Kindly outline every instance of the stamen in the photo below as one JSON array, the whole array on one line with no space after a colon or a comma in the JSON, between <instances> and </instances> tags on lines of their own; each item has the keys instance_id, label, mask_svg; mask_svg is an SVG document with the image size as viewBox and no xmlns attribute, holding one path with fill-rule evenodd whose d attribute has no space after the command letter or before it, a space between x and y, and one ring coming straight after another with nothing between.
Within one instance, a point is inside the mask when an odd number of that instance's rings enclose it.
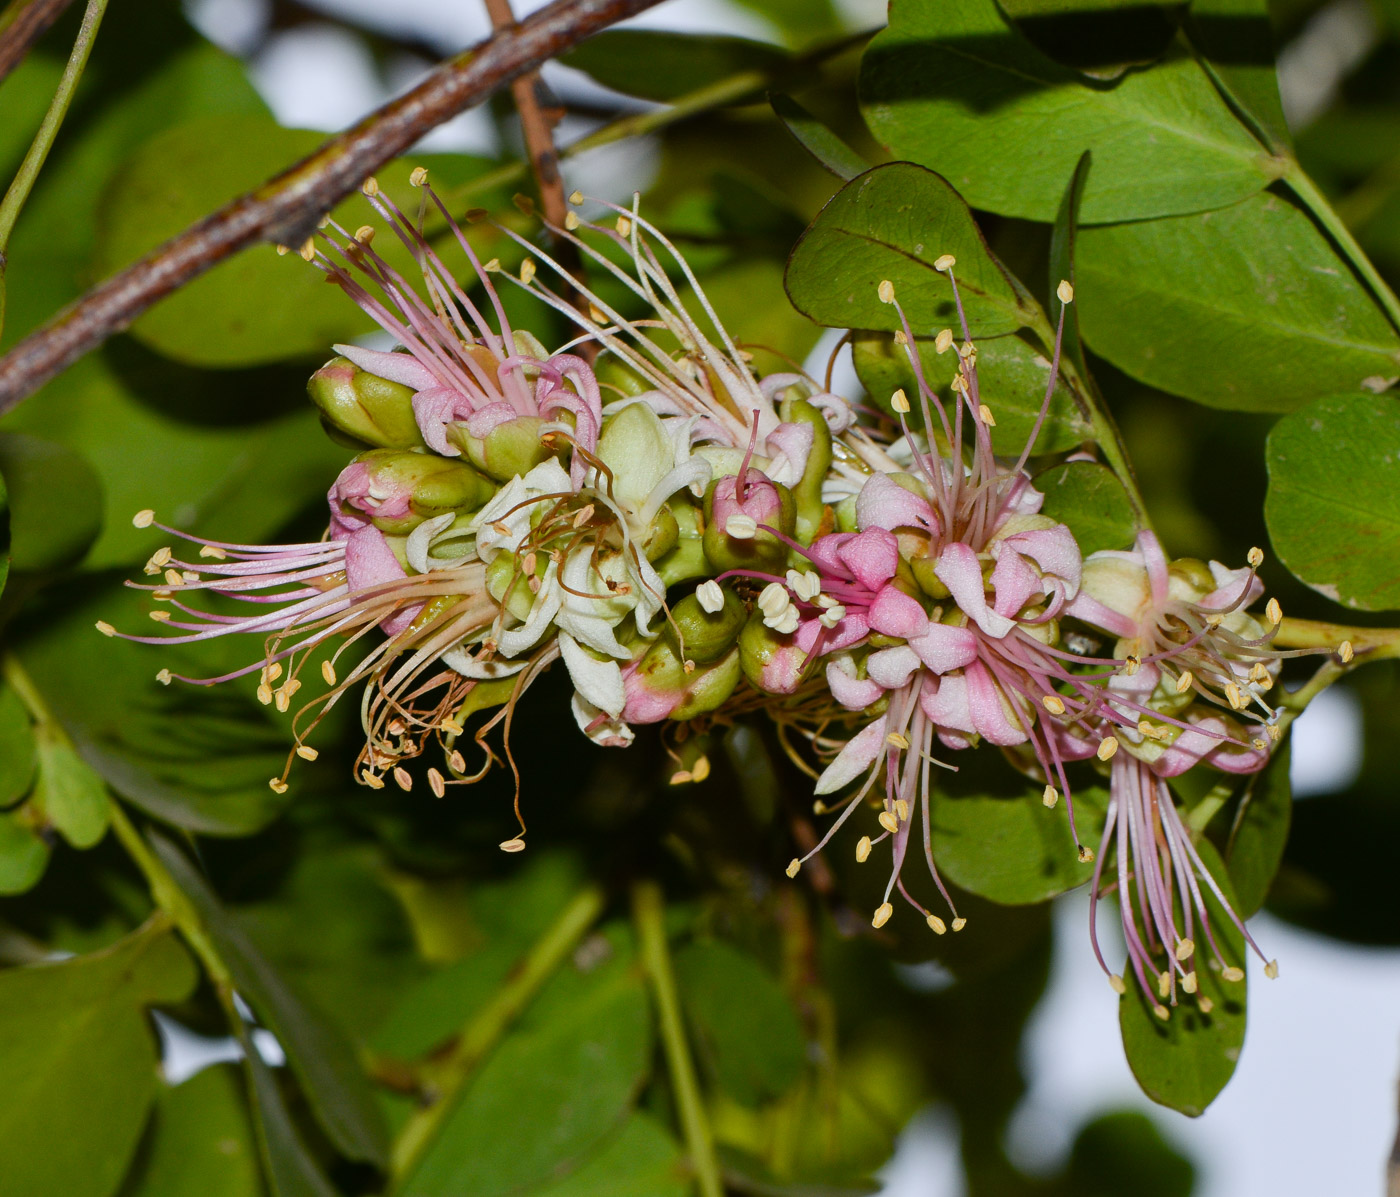
<instances>
[{"instance_id":1,"label":"stamen","mask_svg":"<svg viewBox=\"0 0 1400 1197\"><path fill-rule=\"evenodd\" d=\"M876 929L880 929L887 923L893 912L893 907L891 903L886 901L877 909L872 919L872 926Z\"/></svg>"}]
</instances>

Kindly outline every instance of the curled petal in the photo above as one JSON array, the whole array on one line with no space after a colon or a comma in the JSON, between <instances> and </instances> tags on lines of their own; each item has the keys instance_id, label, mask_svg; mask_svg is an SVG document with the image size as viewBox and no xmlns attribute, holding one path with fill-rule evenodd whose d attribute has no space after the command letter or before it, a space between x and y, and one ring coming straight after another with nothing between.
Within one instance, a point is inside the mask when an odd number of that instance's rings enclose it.
<instances>
[{"instance_id":1,"label":"curled petal","mask_svg":"<svg viewBox=\"0 0 1400 1197\"><path fill-rule=\"evenodd\" d=\"M838 657L828 662L826 670L826 680L832 695L841 705L851 710L861 710L878 701L885 694L881 684L869 679L860 679L855 676L849 657Z\"/></svg>"},{"instance_id":2,"label":"curled petal","mask_svg":"<svg viewBox=\"0 0 1400 1197\"><path fill-rule=\"evenodd\" d=\"M1202 761L1221 771L1240 774L1256 772L1266 764L1269 758L1268 748L1259 749L1248 743L1239 743L1239 732L1218 716L1191 719L1193 726L1183 731L1152 765L1153 772L1162 777L1177 776Z\"/></svg>"},{"instance_id":3,"label":"curled petal","mask_svg":"<svg viewBox=\"0 0 1400 1197\"><path fill-rule=\"evenodd\" d=\"M887 716L882 716L864 728L850 740L817 780L814 791L818 795L837 791L857 778L871 766L884 750L884 741L887 725Z\"/></svg>"},{"instance_id":4,"label":"curled petal","mask_svg":"<svg viewBox=\"0 0 1400 1197\"><path fill-rule=\"evenodd\" d=\"M598 659L590 653L569 633L561 631L557 637L563 661L577 692L603 712L615 718L621 715L627 699L625 691L622 670L615 661Z\"/></svg>"},{"instance_id":5,"label":"curled petal","mask_svg":"<svg viewBox=\"0 0 1400 1197\"><path fill-rule=\"evenodd\" d=\"M885 689L894 689L905 685L911 676L920 666L920 660L913 650L906 646L897 646L872 653L867 662L867 672L869 677Z\"/></svg>"},{"instance_id":6,"label":"curled petal","mask_svg":"<svg viewBox=\"0 0 1400 1197\"><path fill-rule=\"evenodd\" d=\"M994 610L1001 615L1014 618L1033 597L1043 594L1044 588L1040 575L1017 551L1004 549L998 557L991 578L991 583L995 592Z\"/></svg>"},{"instance_id":7,"label":"curled petal","mask_svg":"<svg viewBox=\"0 0 1400 1197\"><path fill-rule=\"evenodd\" d=\"M935 574L946 587L962 611L986 633L998 639L1003 638L1015 627L1014 621L992 610L986 603L981 565L977 555L968 545L959 542L946 546L934 567Z\"/></svg>"},{"instance_id":8,"label":"curled petal","mask_svg":"<svg viewBox=\"0 0 1400 1197\"><path fill-rule=\"evenodd\" d=\"M417 391L422 391L440 386L438 378L411 354L373 350L345 344L333 345L336 352L367 372Z\"/></svg>"},{"instance_id":9,"label":"curled petal","mask_svg":"<svg viewBox=\"0 0 1400 1197\"><path fill-rule=\"evenodd\" d=\"M966 680L962 674L952 674L939 678L926 675L920 694L920 704L926 716L939 728L959 732L972 733L976 730L973 722Z\"/></svg>"},{"instance_id":10,"label":"curled petal","mask_svg":"<svg viewBox=\"0 0 1400 1197\"><path fill-rule=\"evenodd\" d=\"M927 500L901 486L887 475L876 473L866 481L857 498L856 505L857 525L863 530L875 528L890 530L901 527L922 528L936 534L940 531L940 522Z\"/></svg>"},{"instance_id":11,"label":"curled petal","mask_svg":"<svg viewBox=\"0 0 1400 1197\"><path fill-rule=\"evenodd\" d=\"M882 587L868 608L867 620L871 629L882 634L908 639L923 634L929 626L929 620L921 604L891 584Z\"/></svg>"},{"instance_id":12,"label":"curled petal","mask_svg":"<svg viewBox=\"0 0 1400 1197\"><path fill-rule=\"evenodd\" d=\"M872 591L877 590L894 577L899 561L898 542L894 535L885 529L875 528L850 537L836 547L837 556L855 579Z\"/></svg>"},{"instance_id":13,"label":"curled petal","mask_svg":"<svg viewBox=\"0 0 1400 1197\"><path fill-rule=\"evenodd\" d=\"M799 423L780 423L767 437L765 443L766 453L771 461L764 471L773 481L792 487L802 478L814 441L814 430L810 425Z\"/></svg>"},{"instance_id":14,"label":"curled petal","mask_svg":"<svg viewBox=\"0 0 1400 1197\"><path fill-rule=\"evenodd\" d=\"M985 666L978 662L967 667L964 673L967 683L968 701L975 730L990 743L1007 746L1023 743L1029 738L1019 719L1008 710L1007 699Z\"/></svg>"},{"instance_id":15,"label":"curled petal","mask_svg":"<svg viewBox=\"0 0 1400 1197\"><path fill-rule=\"evenodd\" d=\"M970 629L938 624L931 624L923 634L909 639L908 646L930 670L938 675L970 664L977 659L977 637Z\"/></svg>"}]
</instances>

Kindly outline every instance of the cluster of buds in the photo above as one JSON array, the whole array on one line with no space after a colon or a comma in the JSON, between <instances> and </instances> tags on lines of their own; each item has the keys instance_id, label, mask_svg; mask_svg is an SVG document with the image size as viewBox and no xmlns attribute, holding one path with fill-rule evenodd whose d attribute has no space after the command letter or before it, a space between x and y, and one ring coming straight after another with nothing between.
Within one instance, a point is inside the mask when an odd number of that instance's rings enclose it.
<instances>
[{"instance_id":1,"label":"cluster of buds","mask_svg":"<svg viewBox=\"0 0 1400 1197\"><path fill-rule=\"evenodd\" d=\"M933 339L957 364L947 402L924 378L909 317L886 281L878 294L896 310L917 393L894 392L893 417L858 420L851 404L799 372L758 377L674 245L636 210L598 203L607 219L587 222L575 211L551 234L614 286L595 292L532 243L502 228L527 254L516 273L480 258L419 170L412 177L466 259L470 283L457 278L414 221L370 180L365 197L416 263L412 280L372 247L373 228L350 232L328 220L305 255L394 338L392 352L347 345L311 378L310 393L331 436L357 451L330 489L327 535L318 542L274 547L210 542L158 525L198 550L194 561L162 547L146 567L162 635L130 638L163 644L258 632L264 652L244 669L197 685L257 673L259 699L288 713L309 669L325 682L294 714L288 768L269 784L281 793L319 718L348 692L360 692L365 741L354 771L364 785L412 787L411 762L436 742L442 755L425 772L434 795L479 778L493 757L485 738L541 672L560 660L574 685L573 714L581 731L600 745L626 747L640 724L723 724L762 713L820 762L817 811L836 814L816 849L788 866L791 877L861 812L874 817L854 847L858 862L888 851L888 879L872 925L885 925L898 892L938 935L965 926L937 870L930 827L934 769L985 743L1000 749L1068 819L1082 863L1096 860L1095 897L1116 887L1131 970L1164 1019L1180 994L1195 995L1199 954L1228 981L1242 975L1221 953L1204 894L1244 931L1178 812L1165 780L1197 766L1238 773L1260 770L1277 740L1278 603L1256 617L1258 551L1244 569L1167 558L1149 530L1131 551L1082 554L1070 528L1046 516L1027 467L1058 374L1059 338L1040 415L1018 459L996 455L967 321ZM1069 764L1090 760L1110 776L1111 800L1098 852L1077 835ZM553 350L508 319L498 286L515 286L566 317L573 339ZM948 917L913 898L902 874L915 837ZM487 763L474 773L457 745L470 713L496 709L477 736ZM937 260L960 312L954 258ZM197 592L227 601L209 612L190 605ZM703 757L683 774L694 781L709 773ZM523 849L524 821L502 849ZM1074 295L1060 285L1060 324Z\"/></svg>"}]
</instances>

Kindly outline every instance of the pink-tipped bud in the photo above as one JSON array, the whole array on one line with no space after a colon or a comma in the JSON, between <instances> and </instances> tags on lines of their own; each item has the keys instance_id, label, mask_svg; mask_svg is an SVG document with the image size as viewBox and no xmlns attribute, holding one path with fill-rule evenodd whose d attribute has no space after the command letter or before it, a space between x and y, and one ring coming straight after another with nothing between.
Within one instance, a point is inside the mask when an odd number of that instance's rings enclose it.
<instances>
[{"instance_id":1,"label":"pink-tipped bud","mask_svg":"<svg viewBox=\"0 0 1400 1197\"><path fill-rule=\"evenodd\" d=\"M750 467L743 476L729 474L711 484L704 501L705 527L703 542L705 555L717 571L738 569L765 572L781 572L788 555L788 545L764 528L774 529L791 538L794 530L795 512L790 490Z\"/></svg>"},{"instance_id":2,"label":"pink-tipped bud","mask_svg":"<svg viewBox=\"0 0 1400 1197\"><path fill-rule=\"evenodd\" d=\"M338 514L357 513L369 519L380 531L393 535L405 535L426 519L451 511L471 511L483 505L491 496L494 488L472 467L461 461L427 454L385 449L363 453L341 473L329 497Z\"/></svg>"},{"instance_id":3,"label":"pink-tipped bud","mask_svg":"<svg viewBox=\"0 0 1400 1197\"><path fill-rule=\"evenodd\" d=\"M331 437L359 448L365 445L388 449L409 449L425 447L412 406L414 392L411 388L364 371L346 358L336 357L314 373L308 383L308 395L321 413L323 423Z\"/></svg>"}]
</instances>

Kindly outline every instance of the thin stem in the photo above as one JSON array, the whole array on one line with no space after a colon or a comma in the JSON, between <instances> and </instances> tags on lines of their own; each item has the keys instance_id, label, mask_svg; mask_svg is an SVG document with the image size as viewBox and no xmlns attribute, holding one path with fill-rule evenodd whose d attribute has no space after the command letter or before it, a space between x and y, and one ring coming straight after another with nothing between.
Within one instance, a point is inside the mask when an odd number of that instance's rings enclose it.
<instances>
[{"instance_id":1,"label":"thin stem","mask_svg":"<svg viewBox=\"0 0 1400 1197\"><path fill-rule=\"evenodd\" d=\"M32 189L66 115L78 82L82 75L107 5L107 0L89 0L70 57L39 129L15 177L0 204L0 261L3 256L18 216Z\"/></svg>"},{"instance_id":2,"label":"thin stem","mask_svg":"<svg viewBox=\"0 0 1400 1197\"><path fill-rule=\"evenodd\" d=\"M590 886L579 893L519 963L506 984L499 989L489 1003L467 1023L450 1053L434 1070L435 1101L409 1119L394 1146L391 1165L393 1174L401 1180L409 1177L437 1133L456 1096L472 1072L498 1042L594 924L604 909L604 894L597 886Z\"/></svg>"},{"instance_id":3,"label":"thin stem","mask_svg":"<svg viewBox=\"0 0 1400 1197\"><path fill-rule=\"evenodd\" d=\"M674 975L670 959L664 919L664 900L659 886L652 882L639 882L633 888L632 903L641 956L656 1007L669 1074L685 1140L702 1197L725 1197L712 1136L682 1020Z\"/></svg>"},{"instance_id":4,"label":"thin stem","mask_svg":"<svg viewBox=\"0 0 1400 1197\"><path fill-rule=\"evenodd\" d=\"M1289 159L1281 177L1323 228L1335 241L1355 271L1367 284L1396 329L1400 331L1400 301L1354 238L1350 230L1334 210L1326 197L1296 161Z\"/></svg>"},{"instance_id":5,"label":"thin stem","mask_svg":"<svg viewBox=\"0 0 1400 1197\"><path fill-rule=\"evenodd\" d=\"M1400 628L1378 628L1351 626L1328 622L1284 617L1272 641L1280 648L1325 648L1337 651L1344 640L1350 643L1357 659L1365 657L1369 660L1383 659L1400 656Z\"/></svg>"}]
</instances>

